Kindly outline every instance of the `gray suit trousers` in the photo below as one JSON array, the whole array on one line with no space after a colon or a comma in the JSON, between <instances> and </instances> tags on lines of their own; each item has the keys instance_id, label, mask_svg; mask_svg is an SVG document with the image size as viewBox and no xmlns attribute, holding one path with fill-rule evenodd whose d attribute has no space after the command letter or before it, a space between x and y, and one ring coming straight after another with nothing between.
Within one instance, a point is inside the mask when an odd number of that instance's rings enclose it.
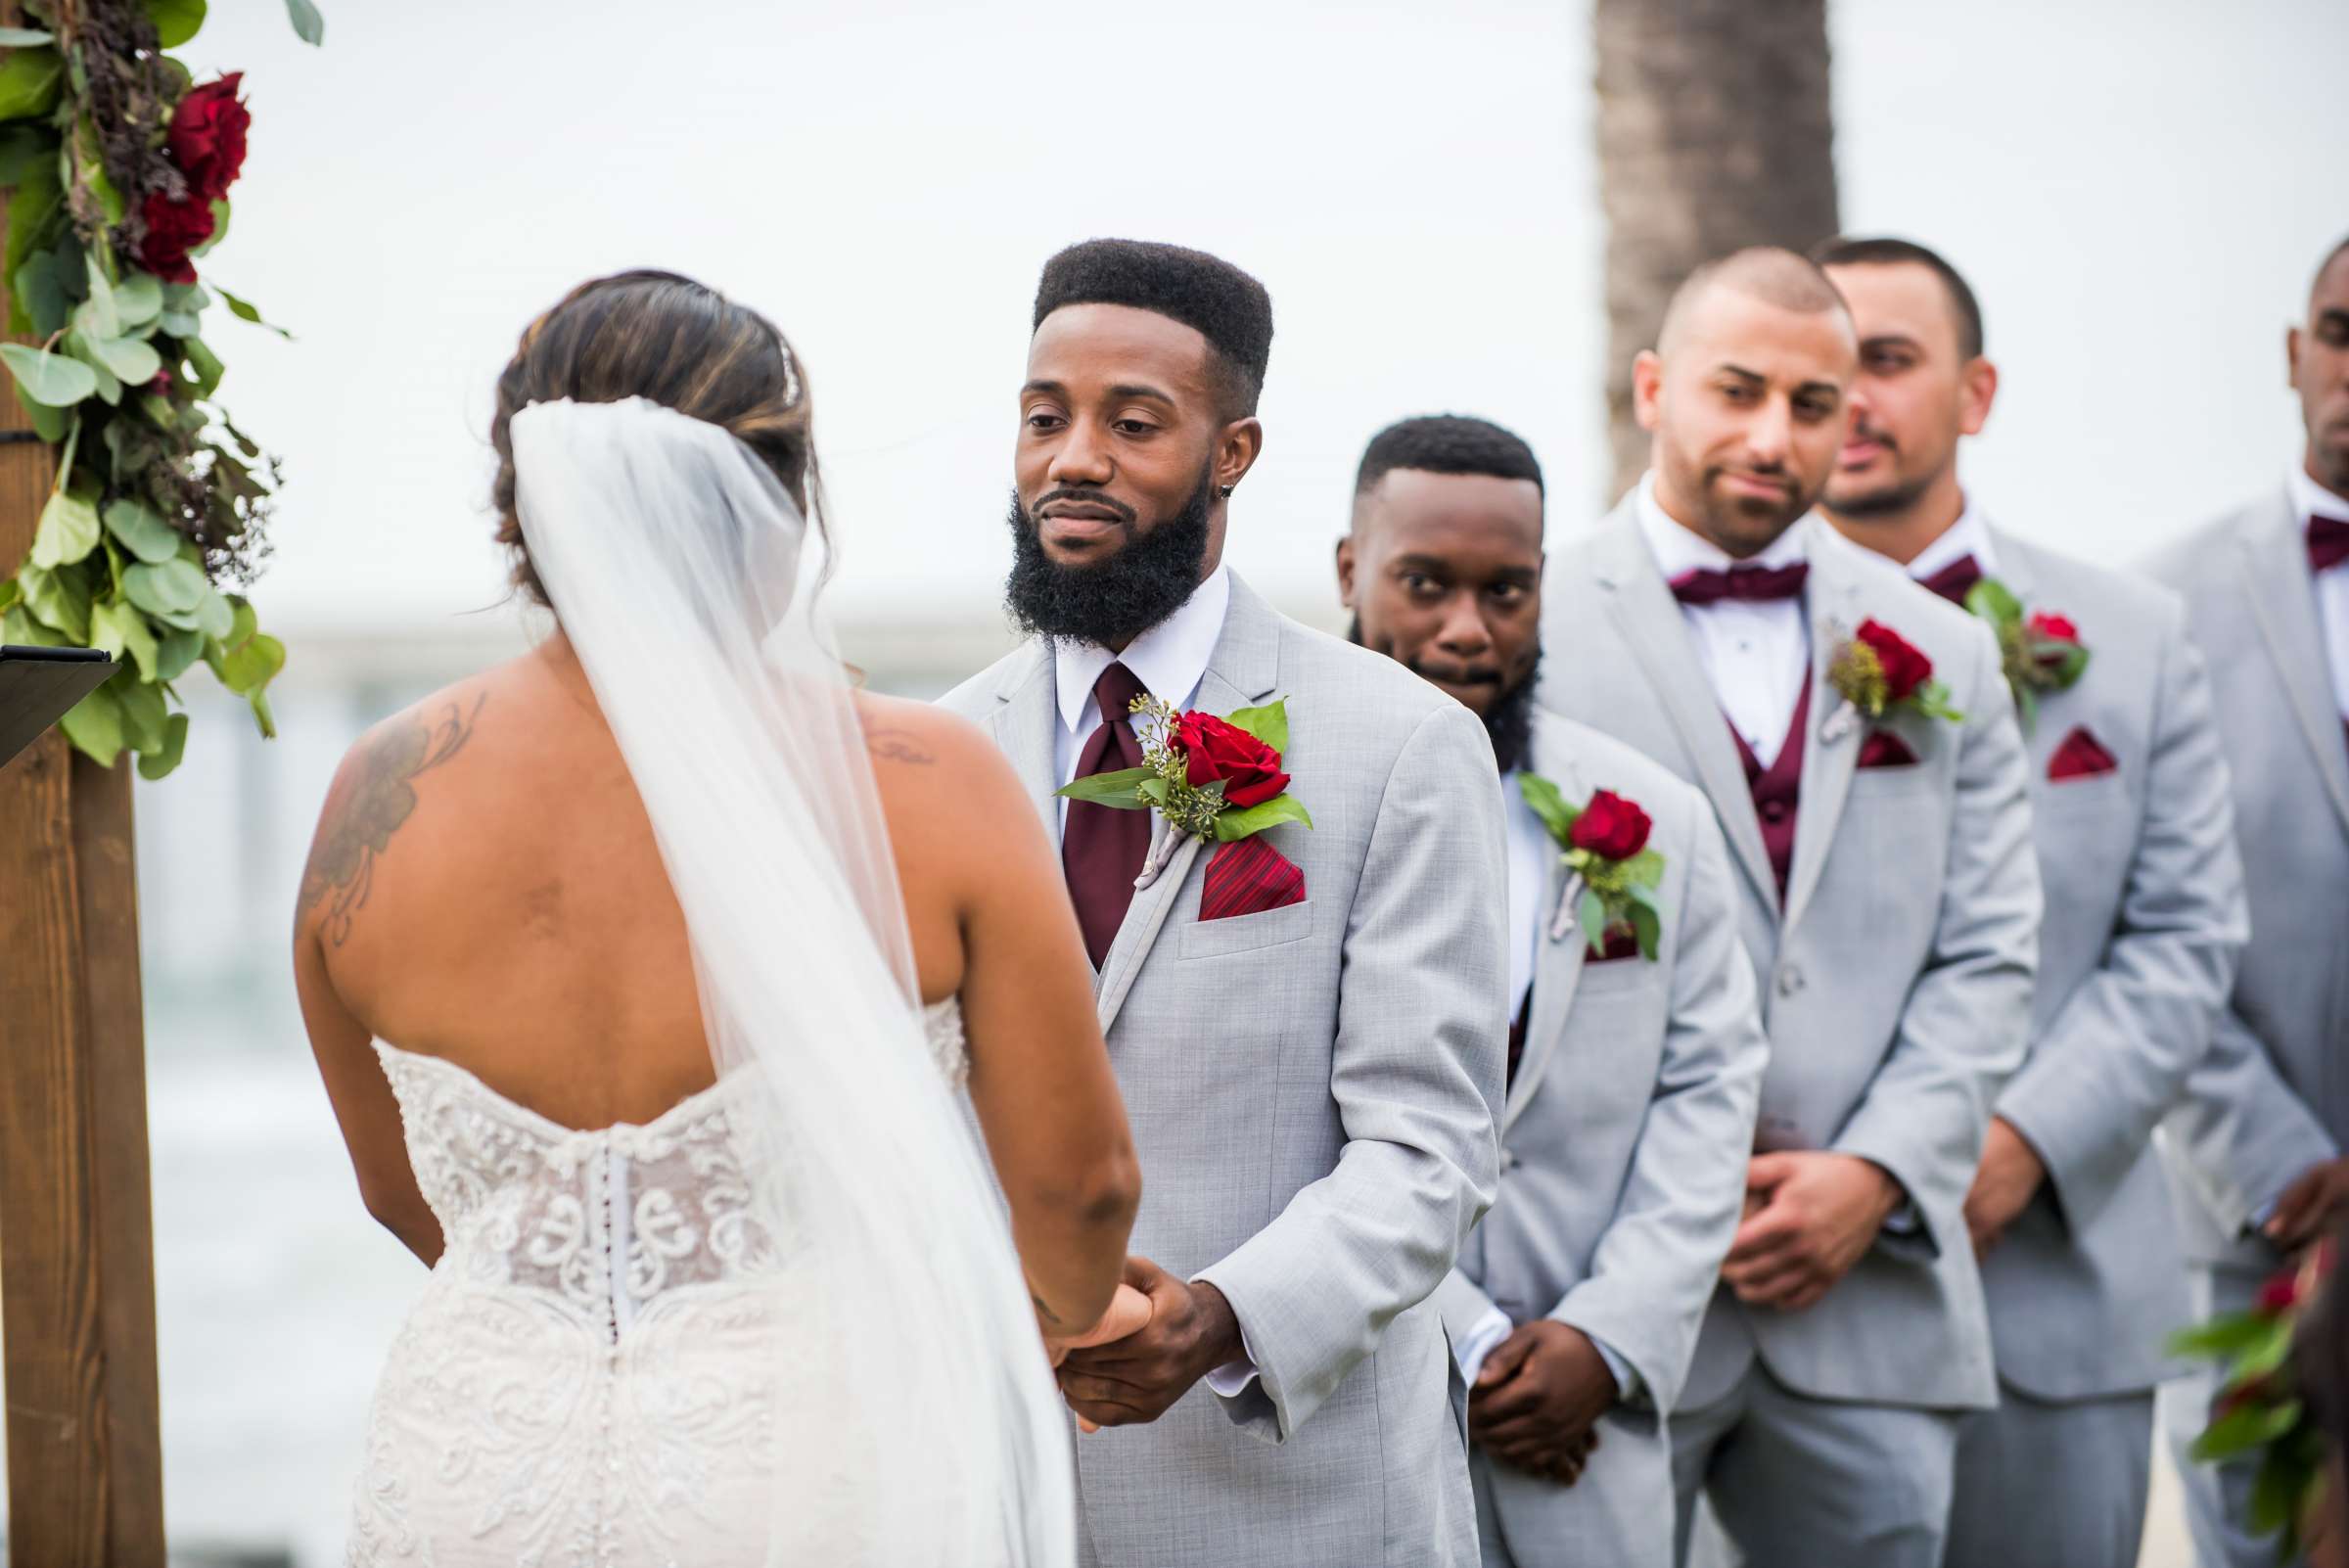
<instances>
[{"instance_id":1,"label":"gray suit trousers","mask_svg":"<svg viewBox=\"0 0 2349 1568\"><path fill-rule=\"evenodd\" d=\"M1599 1441L1576 1486L1567 1490L1568 1507L1557 1506L1555 1484L1496 1463L1480 1451L1470 1452L1483 1568L1671 1568L1674 1493L1671 1445L1655 1412L1618 1406L1597 1422ZM1524 1502L1508 1504L1505 1516L1528 1522L1529 1529L1509 1530L1504 1522L1502 1498L1527 1493Z\"/></svg>"},{"instance_id":2,"label":"gray suit trousers","mask_svg":"<svg viewBox=\"0 0 2349 1568\"><path fill-rule=\"evenodd\" d=\"M2192 1458L2188 1451L2206 1425L2219 1389L2219 1366L2202 1362L2188 1374L2162 1386L2158 1398L2161 1426L2181 1482L2198 1568L2278 1568L2277 1537L2251 1535L2245 1526L2256 1461L2244 1460L2215 1466ZM2255 1271L2198 1267L2188 1271L2194 1321L2250 1308L2264 1279Z\"/></svg>"},{"instance_id":3,"label":"gray suit trousers","mask_svg":"<svg viewBox=\"0 0 2349 1568\"><path fill-rule=\"evenodd\" d=\"M1946 1568L2074 1568L2097 1563L2127 1568L2139 1560L2148 1497L2154 1400L2149 1393L2052 1404L2039 1401L2006 1387L1999 1408L1967 1415L1960 1434Z\"/></svg>"},{"instance_id":4,"label":"gray suit trousers","mask_svg":"<svg viewBox=\"0 0 2349 1568\"><path fill-rule=\"evenodd\" d=\"M1746 1568L1940 1568L1949 1525L1955 1455L1962 1417L1957 1412L1808 1399L1786 1389L1756 1360L1727 1397L1702 1407L1675 1411L1670 1420L1677 1496L1676 1561L1687 1568L1697 1498L1707 1497Z\"/></svg>"}]
</instances>

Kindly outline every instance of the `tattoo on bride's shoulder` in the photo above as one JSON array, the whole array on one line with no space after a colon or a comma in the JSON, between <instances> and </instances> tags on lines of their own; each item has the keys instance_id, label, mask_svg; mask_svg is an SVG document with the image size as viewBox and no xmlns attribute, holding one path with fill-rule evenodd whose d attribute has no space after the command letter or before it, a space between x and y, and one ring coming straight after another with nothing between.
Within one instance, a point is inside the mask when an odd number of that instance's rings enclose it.
<instances>
[{"instance_id":1,"label":"tattoo on bride's shoulder","mask_svg":"<svg viewBox=\"0 0 2349 1568\"><path fill-rule=\"evenodd\" d=\"M383 727L359 752L330 794L303 876L297 909L303 919L323 909L322 934L333 946L343 946L369 896L376 862L388 851L392 838L413 813L418 800L413 780L461 753L474 732L486 692L476 697L469 709L451 701L437 717L408 716Z\"/></svg>"},{"instance_id":2,"label":"tattoo on bride's shoulder","mask_svg":"<svg viewBox=\"0 0 2349 1568\"><path fill-rule=\"evenodd\" d=\"M937 761L936 754L911 730L898 726L883 724L866 727L865 734L868 751L875 759L913 765L932 765Z\"/></svg>"}]
</instances>

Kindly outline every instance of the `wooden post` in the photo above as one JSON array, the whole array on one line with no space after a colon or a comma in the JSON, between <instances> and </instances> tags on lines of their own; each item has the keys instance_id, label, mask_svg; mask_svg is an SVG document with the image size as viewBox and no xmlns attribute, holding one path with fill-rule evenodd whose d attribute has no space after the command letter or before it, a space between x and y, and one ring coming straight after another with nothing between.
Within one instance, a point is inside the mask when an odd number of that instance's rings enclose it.
<instances>
[{"instance_id":1,"label":"wooden post","mask_svg":"<svg viewBox=\"0 0 2349 1568\"><path fill-rule=\"evenodd\" d=\"M37 1568L164 1568L149 1162L129 756L101 769L52 730L0 771L0 1350L5 1356L9 1561ZM36 442L0 443L0 574L13 573L25 555L54 473L52 453ZM13 389L0 377L0 432L29 428ZM16 5L0 3L0 23L16 23Z\"/></svg>"}]
</instances>

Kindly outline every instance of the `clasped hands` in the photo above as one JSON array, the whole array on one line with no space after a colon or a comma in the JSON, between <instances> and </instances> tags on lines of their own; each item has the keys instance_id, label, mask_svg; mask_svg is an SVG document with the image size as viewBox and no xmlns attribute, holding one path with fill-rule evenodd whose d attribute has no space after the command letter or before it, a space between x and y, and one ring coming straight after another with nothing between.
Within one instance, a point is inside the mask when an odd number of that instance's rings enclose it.
<instances>
[{"instance_id":1,"label":"clasped hands","mask_svg":"<svg viewBox=\"0 0 2349 1568\"><path fill-rule=\"evenodd\" d=\"M1232 1309L1213 1283L1178 1280L1146 1258L1128 1257L1120 1286L1100 1321L1078 1337L1046 1341L1061 1393L1083 1430L1155 1421L1207 1373L1243 1356L1244 1346Z\"/></svg>"},{"instance_id":2,"label":"clasped hands","mask_svg":"<svg viewBox=\"0 0 2349 1568\"><path fill-rule=\"evenodd\" d=\"M1902 1201L1902 1188L1880 1166L1862 1157L1823 1151L1787 1151L1756 1154L1749 1163L1744 1217L1725 1261L1721 1277L1745 1305L1799 1312L1816 1304L1865 1254Z\"/></svg>"},{"instance_id":3,"label":"clasped hands","mask_svg":"<svg viewBox=\"0 0 2349 1568\"><path fill-rule=\"evenodd\" d=\"M1617 1401L1619 1391L1614 1376L1592 1341L1578 1328L1544 1317L1519 1326L1487 1356L1470 1390L1469 1437L1495 1460L1566 1487L1575 1484L1600 1440L1596 1422Z\"/></svg>"}]
</instances>

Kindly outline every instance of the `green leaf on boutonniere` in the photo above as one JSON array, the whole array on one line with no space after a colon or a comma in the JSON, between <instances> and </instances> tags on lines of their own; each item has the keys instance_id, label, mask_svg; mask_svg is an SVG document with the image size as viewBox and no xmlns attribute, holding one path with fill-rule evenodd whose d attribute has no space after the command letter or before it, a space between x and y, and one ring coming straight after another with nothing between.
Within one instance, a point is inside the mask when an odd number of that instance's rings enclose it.
<instances>
[{"instance_id":1,"label":"green leaf on boutonniere","mask_svg":"<svg viewBox=\"0 0 2349 1568\"><path fill-rule=\"evenodd\" d=\"M1171 786L1166 778L1154 774L1138 784L1138 792L1154 807L1162 808L1166 806L1171 792Z\"/></svg>"},{"instance_id":2,"label":"green leaf on boutonniere","mask_svg":"<svg viewBox=\"0 0 2349 1568\"><path fill-rule=\"evenodd\" d=\"M2022 604L2004 584L1986 576L1975 583L1965 597L1964 606L1972 615L1999 624L2020 622L2024 613Z\"/></svg>"},{"instance_id":3,"label":"green leaf on boutonniere","mask_svg":"<svg viewBox=\"0 0 2349 1568\"><path fill-rule=\"evenodd\" d=\"M1635 881L1627 891L1628 916L1642 956L1646 961L1656 961L1660 945L1661 926L1661 913L1654 902L1647 885Z\"/></svg>"},{"instance_id":4,"label":"green leaf on boutonniere","mask_svg":"<svg viewBox=\"0 0 2349 1568\"><path fill-rule=\"evenodd\" d=\"M1605 950L1606 914L1604 901L1595 891L1586 889L1580 899L1577 912L1578 922L1589 947L1601 953Z\"/></svg>"},{"instance_id":5,"label":"green leaf on boutonniere","mask_svg":"<svg viewBox=\"0 0 2349 1568\"><path fill-rule=\"evenodd\" d=\"M2044 637L2032 637L2027 644L2027 651L2037 667L2046 673L2051 684L2058 688L2067 688L2081 677L2090 661L2090 650L2078 643Z\"/></svg>"},{"instance_id":6,"label":"green leaf on boutonniere","mask_svg":"<svg viewBox=\"0 0 2349 1568\"><path fill-rule=\"evenodd\" d=\"M1532 772L1519 772L1520 795L1560 846L1568 845L1574 823L1580 814L1580 809L1568 804L1552 781Z\"/></svg>"},{"instance_id":7,"label":"green leaf on boutonniere","mask_svg":"<svg viewBox=\"0 0 2349 1568\"><path fill-rule=\"evenodd\" d=\"M1949 688L1937 679L1929 679L1916 686L1908 699L1908 703L1924 716L1961 723L1965 715L1951 705Z\"/></svg>"},{"instance_id":8,"label":"green leaf on boutonniere","mask_svg":"<svg viewBox=\"0 0 2349 1568\"><path fill-rule=\"evenodd\" d=\"M1284 794L1252 807L1227 809L1218 814L1214 823L1214 836L1219 843L1236 842L1283 822L1294 821L1312 829L1313 822L1305 807L1293 796Z\"/></svg>"},{"instance_id":9,"label":"green leaf on boutonniere","mask_svg":"<svg viewBox=\"0 0 2349 1568\"><path fill-rule=\"evenodd\" d=\"M1149 767L1135 767L1091 775L1078 779L1054 792L1059 796L1073 800L1126 808L1148 808L1149 803L1140 797L1139 788L1156 776Z\"/></svg>"},{"instance_id":10,"label":"green leaf on boutonniere","mask_svg":"<svg viewBox=\"0 0 2349 1568\"><path fill-rule=\"evenodd\" d=\"M1637 898L1645 891L1660 886L1664 868L1664 859L1657 850L1648 847L1624 864L1624 870L1634 897Z\"/></svg>"},{"instance_id":11,"label":"green leaf on boutonniere","mask_svg":"<svg viewBox=\"0 0 2349 1568\"><path fill-rule=\"evenodd\" d=\"M1286 754L1289 738L1284 697L1265 706L1238 710L1225 716L1225 721L1249 734L1276 752Z\"/></svg>"}]
</instances>

